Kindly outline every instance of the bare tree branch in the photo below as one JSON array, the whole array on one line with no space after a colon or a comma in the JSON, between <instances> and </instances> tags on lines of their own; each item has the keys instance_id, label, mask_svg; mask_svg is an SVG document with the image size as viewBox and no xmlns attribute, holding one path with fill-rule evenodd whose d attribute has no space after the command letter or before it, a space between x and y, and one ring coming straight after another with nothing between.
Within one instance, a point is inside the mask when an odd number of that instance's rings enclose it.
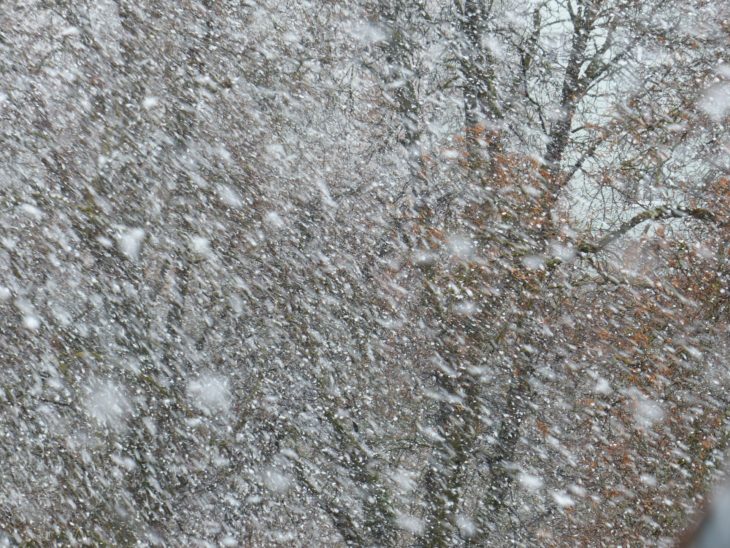
<instances>
[{"instance_id":1,"label":"bare tree branch","mask_svg":"<svg viewBox=\"0 0 730 548\"><path fill-rule=\"evenodd\" d=\"M584 241L578 244L578 251L582 253L597 253L603 251L609 245L627 233L632 229L642 223L648 221L655 221L679 218L691 217L703 221L724 225L714 213L707 209L703 208L691 208L684 206L672 206L664 205L648 210L636 215L624 223L616 229L608 233L596 243L592 243Z\"/></svg>"}]
</instances>

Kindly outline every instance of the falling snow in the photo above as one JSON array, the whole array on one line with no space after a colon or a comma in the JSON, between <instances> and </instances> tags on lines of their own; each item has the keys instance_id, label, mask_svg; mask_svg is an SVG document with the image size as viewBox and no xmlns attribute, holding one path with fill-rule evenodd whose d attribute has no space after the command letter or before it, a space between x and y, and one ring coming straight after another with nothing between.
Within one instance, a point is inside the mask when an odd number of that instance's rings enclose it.
<instances>
[{"instance_id":1,"label":"falling snow","mask_svg":"<svg viewBox=\"0 0 730 548\"><path fill-rule=\"evenodd\" d=\"M687 533L711 547L728 535L727 469L730 318L730 74L727 55L730 13L727 2L665 0L445 1L350 0L342 2L116 0L33 2L9 1L0 9L0 156L0 460L0 546L672 546Z\"/></svg>"}]
</instances>

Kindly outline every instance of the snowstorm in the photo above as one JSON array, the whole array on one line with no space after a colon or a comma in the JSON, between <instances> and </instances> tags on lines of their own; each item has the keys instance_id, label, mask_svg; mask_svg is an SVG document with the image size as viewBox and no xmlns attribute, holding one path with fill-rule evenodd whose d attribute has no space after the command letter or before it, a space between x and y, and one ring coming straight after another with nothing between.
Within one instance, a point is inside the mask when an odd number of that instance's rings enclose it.
<instances>
[{"instance_id":1,"label":"snowstorm","mask_svg":"<svg viewBox=\"0 0 730 548\"><path fill-rule=\"evenodd\" d=\"M0 546L401 547L730 546L730 491L725 493L730 417L730 3L700 0L6 0L0 14Z\"/></svg>"}]
</instances>

